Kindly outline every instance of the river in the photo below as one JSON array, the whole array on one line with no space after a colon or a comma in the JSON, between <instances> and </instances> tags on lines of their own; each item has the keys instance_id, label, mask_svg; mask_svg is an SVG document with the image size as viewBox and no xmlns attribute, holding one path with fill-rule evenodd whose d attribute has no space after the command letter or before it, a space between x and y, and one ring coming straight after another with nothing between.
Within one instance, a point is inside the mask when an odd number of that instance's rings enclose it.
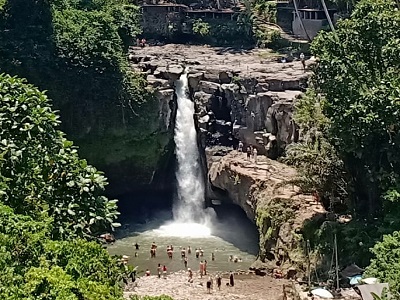
<instances>
[{"instance_id":1,"label":"river","mask_svg":"<svg viewBox=\"0 0 400 300\"><path fill-rule=\"evenodd\" d=\"M192 249L192 254L188 256L188 266L194 270L198 270L200 260L208 260L207 270L214 271L247 270L255 259L258 252L258 234L255 226L248 220L243 212L233 206L224 206L216 209L217 213L215 222L210 228L209 236L208 234L201 235L202 227L199 231L197 236L192 237L188 236L180 237L166 234L162 226L173 222L171 211L161 211L155 214L145 224L129 224L127 223L135 217L124 216L122 220L123 224L121 229L117 231L116 235L117 241L112 245L108 246L109 253L113 255L126 255L130 256L128 264L138 266L139 272L149 269L154 275L158 263L165 264L169 271L176 271L184 269L184 265L180 255L179 247L186 247L190 246ZM153 241L158 245L156 258L150 258L150 248ZM166 250L167 245L174 245L174 252L172 260L168 259ZM194 250L201 247L204 251L204 256L196 259ZM229 261L229 255L240 257L242 262L235 263ZM136 251L134 245L137 242L141 247ZM211 254L213 251L215 255L215 260L211 261ZM182 228L191 228L187 224ZM135 252L139 253L137 257L134 256Z\"/></svg>"}]
</instances>

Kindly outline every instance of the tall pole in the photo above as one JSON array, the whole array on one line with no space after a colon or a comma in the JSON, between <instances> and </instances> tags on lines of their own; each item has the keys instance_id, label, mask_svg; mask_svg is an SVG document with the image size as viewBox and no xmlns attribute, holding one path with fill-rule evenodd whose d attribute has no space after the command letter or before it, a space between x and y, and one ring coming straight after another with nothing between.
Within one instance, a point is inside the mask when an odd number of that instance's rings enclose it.
<instances>
[{"instance_id":1,"label":"tall pole","mask_svg":"<svg viewBox=\"0 0 400 300\"><path fill-rule=\"evenodd\" d=\"M321 0L323 8L325 12L329 25L332 31L335 32L335 29L329 14L329 12L327 8L326 4L324 0Z\"/></svg>"},{"instance_id":2,"label":"tall pole","mask_svg":"<svg viewBox=\"0 0 400 300\"><path fill-rule=\"evenodd\" d=\"M306 249L308 264L308 287L310 293L311 290L311 265L309 249L309 240L307 240L306 243Z\"/></svg>"},{"instance_id":3,"label":"tall pole","mask_svg":"<svg viewBox=\"0 0 400 300\"><path fill-rule=\"evenodd\" d=\"M337 237L335 232L334 236L334 240L335 254L335 262L336 276L337 290L339 290L340 286L339 287L339 282L338 265L338 256L337 241Z\"/></svg>"},{"instance_id":4,"label":"tall pole","mask_svg":"<svg viewBox=\"0 0 400 300\"><path fill-rule=\"evenodd\" d=\"M311 39L307 32L303 23L303 21L300 15L297 4L297 0L293 0L293 2L296 14L298 19L299 19L300 25L305 33L308 40L309 41L311 41Z\"/></svg>"}]
</instances>

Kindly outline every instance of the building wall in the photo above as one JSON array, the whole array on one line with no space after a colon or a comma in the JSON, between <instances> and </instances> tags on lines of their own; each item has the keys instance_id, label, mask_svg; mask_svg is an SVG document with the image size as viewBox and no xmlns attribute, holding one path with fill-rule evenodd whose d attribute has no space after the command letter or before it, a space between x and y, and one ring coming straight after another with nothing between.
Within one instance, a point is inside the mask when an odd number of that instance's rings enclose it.
<instances>
[{"instance_id":1,"label":"building wall","mask_svg":"<svg viewBox=\"0 0 400 300\"><path fill-rule=\"evenodd\" d=\"M303 19L303 23L308 35L312 40L322 28L326 28L328 26L328 22L326 19L320 20L307 19ZM301 26L299 19L296 16L292 22L292 26L293 34L302 38L306 39L308 37L307 36Z\"/></svg>"},{"instance_id":2,"label":"building wall","mask_svg":"<svg viewBox=\"0 0 400 300\"><path fill-rule=\"evenodd\" d=\"M144 35L159 36L168 36L171 30L180 30L182 16L178 7L158 6L159 7L154 6L150 7L143 7L142 22L143 31Z\"/></svg>"}]
</instances>

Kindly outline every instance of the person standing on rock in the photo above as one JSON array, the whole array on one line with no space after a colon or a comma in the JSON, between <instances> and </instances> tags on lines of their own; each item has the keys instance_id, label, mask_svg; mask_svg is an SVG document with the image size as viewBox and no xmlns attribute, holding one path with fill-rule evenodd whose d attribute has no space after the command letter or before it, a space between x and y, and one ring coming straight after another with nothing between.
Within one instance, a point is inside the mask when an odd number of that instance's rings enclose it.
<instances>
[{"instance_id":1,"label":"person standing on rock","mask_svg":"<svg viewBox=\"0 0 400 300\"><path fill-rule=\"evenodd\" d=\"M231 285L233 288L234 284L234 276L232 271L230 271L229 280L230 287Z\"/></svg>"},{"instance_id":2,"label":"person standing on rock","mask_svg":"<svg viewBox=\"0 0 400 300\"><path fill-rule=\"evenodd\" d=\"M305 60L305 56L304 53L301 53L300 56L300 60L302 64L304 72L305 72L306 68Z\"/></svg>"},{"instance_id":3,"label":"person standing on rock","mask_svg":"<svg viewBox=\"0 0 400 300\"><path fill-rule=\"evenodd\" d=\"M204 262L204 268L203 266L204 271L204 275L207 275L207 263L208 263L206 259Z\"/></svg>"},{"instance_id":4,"label":"person standing on rock","mask_svg":"<svg viewBox=\"0 0 400 300\"><path fill-rule=\"evenodd\" d=\"M257 149L255 146L253 150L253 155L254 163L257 164L257 153L258 155Z\"/></svg>"},{"instance_id":5,"label":"person standing on rock","mask_svg":"<svg viewBox=\"0 0 400 300\"><path fill-rule=\"evenodd\" d=\"M242 153L243 151L243 145L242 141L239 141L238 148L238 152Z\"/></svg>"},{"instance_id":6,"label":"person standing on rock","mask_svg":"<svg viewBox=\"0 0 400 300\"><path fill-rule=\"evenodd\" d=\"M251 157L252 150L250 146L248 146L246 150L247 156L247 160L251 161L250 160L250 156Z\"/></svg>"}]
</instances>

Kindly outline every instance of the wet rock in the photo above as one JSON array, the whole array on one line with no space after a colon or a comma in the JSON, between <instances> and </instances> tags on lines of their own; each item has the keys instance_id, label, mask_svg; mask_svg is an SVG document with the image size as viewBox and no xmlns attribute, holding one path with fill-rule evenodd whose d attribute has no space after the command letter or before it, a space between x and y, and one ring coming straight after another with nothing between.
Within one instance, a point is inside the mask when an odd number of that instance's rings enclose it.
<instances>
[{"instance_id":1,"label":"wet rock","mask_svg":"<svg viewBox=\"0 0 400 300\"><path fill-rule=\"evenodd\" d=\"M202 80L204 76L203 77L203 73L196 73L192 74L188 74L188 80L190 88L194 90L195 91L199 91L198 87L199 85L200 80Z\"/></svg>"},{"instance_id":2,"label":"wet rock","mask_svg":"<svg viewBox=\"0 0 400 300\"><path fill-rule=\"evenodd\" d=\"M223 71L219 73L219 82L223 84L227 84L231 82L232 76L233 75L229 72Z\"/></svg>"},{"instance_id":3,"label":"wet rock","mask_svg":"<svg viewBox=\"0 0 400 300\"><path fill-rule=\"evenodd\" d=\"M220 91L220 84L214 82L206 81L200 81L199 84L199 89L204 92L210 94L214 94L218 91Z\"/></svg>"}]
</instances>

